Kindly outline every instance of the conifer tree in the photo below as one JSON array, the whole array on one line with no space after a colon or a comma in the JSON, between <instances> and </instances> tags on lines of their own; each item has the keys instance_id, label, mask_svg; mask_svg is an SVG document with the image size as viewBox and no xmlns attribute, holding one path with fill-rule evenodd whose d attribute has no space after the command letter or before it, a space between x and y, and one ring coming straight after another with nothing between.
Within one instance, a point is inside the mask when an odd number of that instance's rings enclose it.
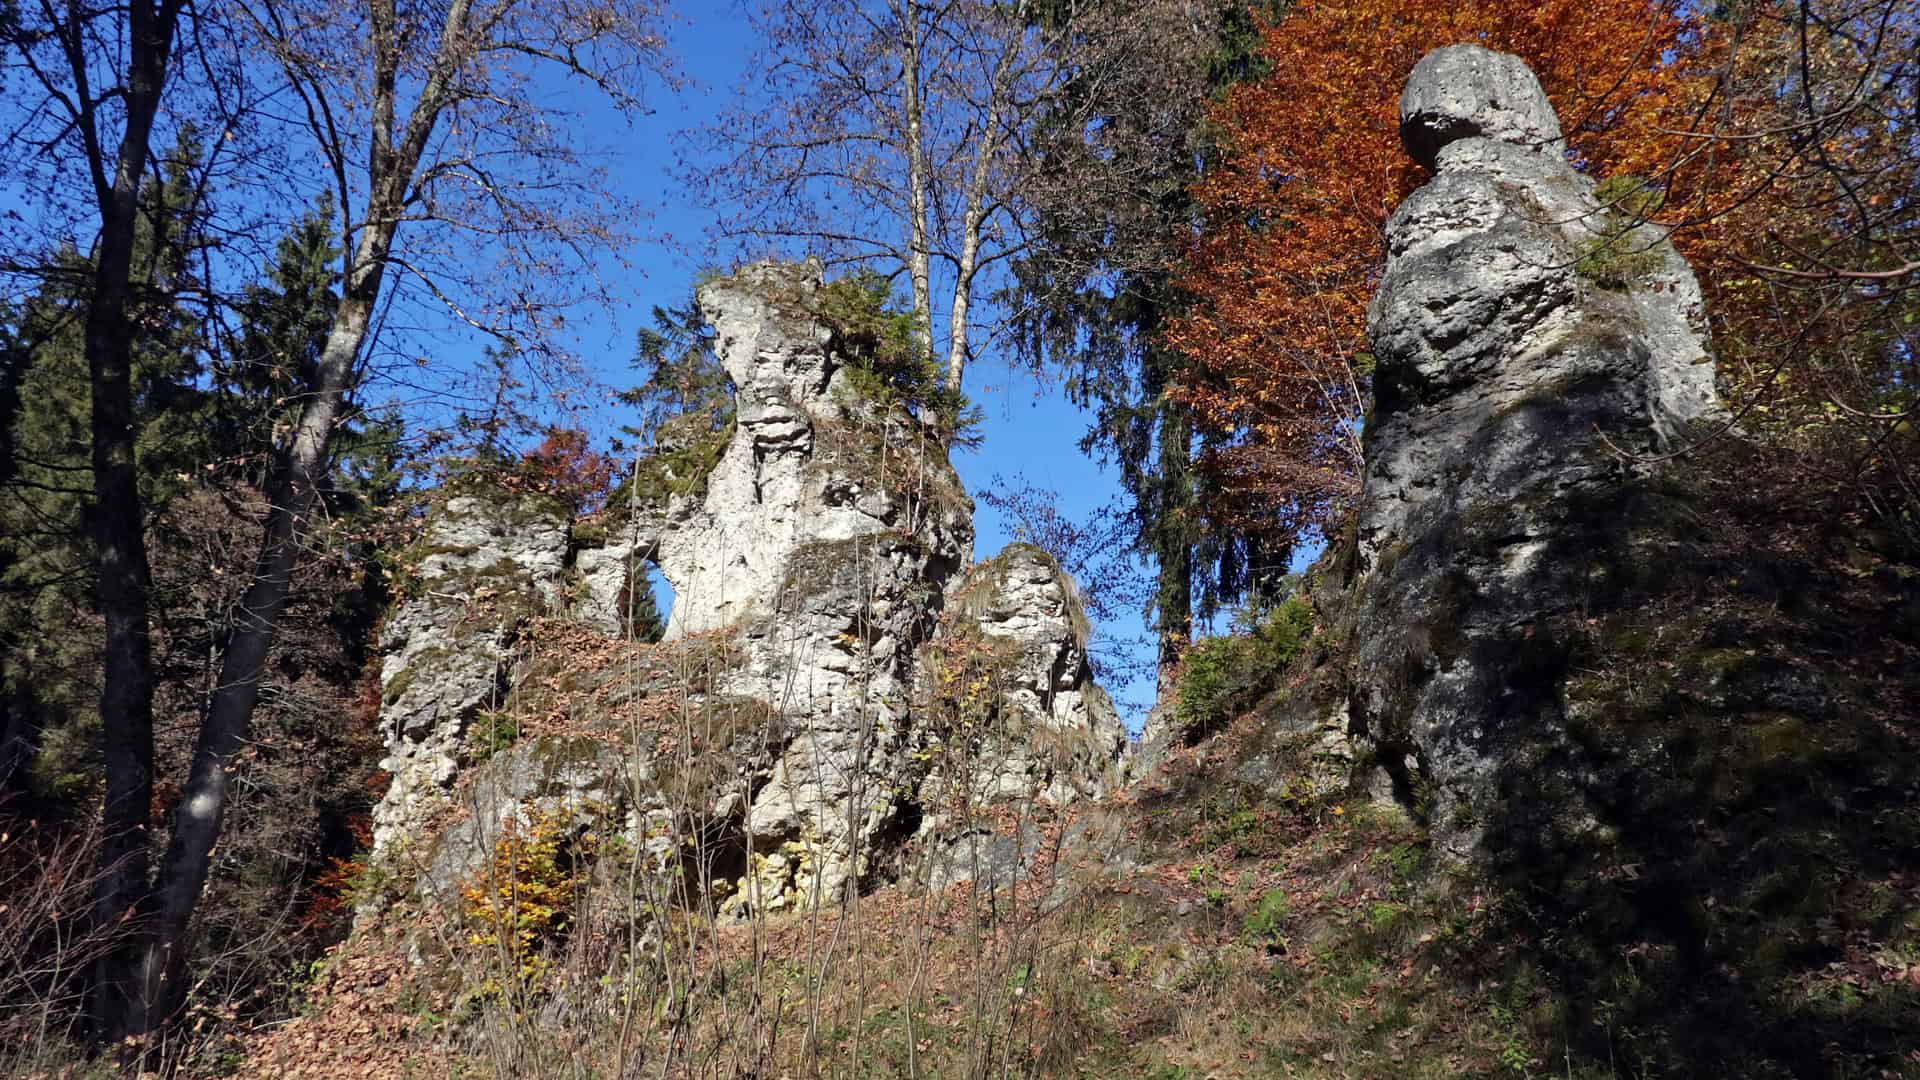
<instances>
[{"instance_id":1,"label":"conifer tree","mask_svg":"<svg viewBox=\"0 0 1920 1080\"><path fill-rule=\"evenodd\" d=\"M1192 624L1255 583L1257 569L1274 560L1238 533L1204 527L1204 477L1191 467L1197 437L1187 403L1175 391L1186 359L1161 339L1183 301L1172 283L1198 215L1188 191L1214 153L1206 112L1209 100L1255 70L1256 11L1271 13L1271 5L1193 4L1164 0L1110 0L1086 8L1065 4L1038 5L1035 18L1059 21L1074 68L1034 138L1032 179L1023 193L1033 245L1018 265L1008 307L1018 314L1011 340L1022 360L1063 371L1068 394L1095 415L1081 448L1117 464L1135 524L1139 550L1154 561L1157 581L1152 606L1161 674L1169 672L1191 638Z\"/></svg>"},{"instance_id":2,"label":"conifer tree","mask_svg":"<svg viewBox=\"0 0 1920 1080\"><path fill-rule=\"evenodd\" d=\"M647 449L655 445L669 424L701 434L722 428L733 413L733 384L714 352L714 329L705 322L693 297L679 305L652 308L652 326L638 330L632 368L645 374L642 383L619 394L620 402L639 411L638 423L622 429Z\"/></svg>"}]
</instances>

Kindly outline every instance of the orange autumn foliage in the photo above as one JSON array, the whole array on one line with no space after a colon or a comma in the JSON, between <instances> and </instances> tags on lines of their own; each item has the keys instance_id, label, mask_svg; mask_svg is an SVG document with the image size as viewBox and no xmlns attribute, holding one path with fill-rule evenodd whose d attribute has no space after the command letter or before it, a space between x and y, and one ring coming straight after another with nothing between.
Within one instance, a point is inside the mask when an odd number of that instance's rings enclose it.
<instances>
[{"instance_id":1,"label":"orange autumn foliage","mask_svg":"<svg viewBox=\"0 0 1920 1080\"><path fill-rule=\"evenodd\" d=\"M1518 54L1531 64L1558 110L1575 159L1595 176L1659 173L1675 142L1661 127L1679 112L1680 67L1698 35L1675 5L1649 0L1537 0L1460 4L1450 0L1305 0L1265 28L1260 53L1270 73L1229 93L1212 115L1226 153L1195 189L1204 222L1182 284L1194 302L1168 338L1191 362L1178 391L1195 411L1229 526L1287 540L1336 525L1357 495L1368 369L1364 314L1384 261L1381 230L1390 213L1424 178L1402 149L1397 134L1397 101L1409 70L1430 49L1467 41Z\"/></svg>"},{"instance_id":2,"label":"orange autumn foliage","mask_svg":"<svg viewBox=\"0 0 1920 1080\"><path fill-rule=\"evenodd\" d=\"M566 501L575 513L596 510L602 506L618 477L618 467L612 459L591 447L585 433L578 430L553 428L539 445L525 452L517 470L498 479L509 488L531 490L557 496Z\"/></svg>"},{"instance_id":3,"label":"orange autumn foliage","mask_svg":"<svg viewBox=\"0 0 1920 1080\"><path fill-rule=\"evenodd\" d=\"M1916 456L1909 427L1886 431L1874 421L1913 409L1916 359L1911 328L1920 313L1920 158L1920 82L1914 76L1920 13L1908 0L1865 0L1859 4L1757 0L1738 7L1738 22L1700 46L1698 66L1716 76L1694 94L1704 106L1676 120L1689 134L1672 167L1674 191L1659 215L1705 287L1719 368L1736 407L1772 435L1806 436L1836 420L1876 446L1866 457L1840 454L1849 483L1874 460L1897 468L1909 528L1920 527L1920 489L1905 461Z\"/></svg>"}]
</instances>

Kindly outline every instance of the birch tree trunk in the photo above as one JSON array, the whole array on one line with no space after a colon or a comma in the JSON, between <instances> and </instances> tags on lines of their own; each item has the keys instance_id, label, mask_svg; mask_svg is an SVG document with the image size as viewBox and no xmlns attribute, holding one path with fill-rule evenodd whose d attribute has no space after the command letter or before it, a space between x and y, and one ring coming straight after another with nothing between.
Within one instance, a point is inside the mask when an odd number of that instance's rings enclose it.
<instances>
[{"instance_id":1,"label":"birch tree trunk","mask_svg":"<svg viewBox=\"0 0 1920 1080\"><path fill-rule=\"evenodd\" d=\"M990 214L992 168L1002 142L1001 116L1013 66L1021 46L1018 27L1009 32L994 67L983 120L984 129L975 148L974 157L965 190L965 200L951 314L946 379L948 389L957 393L962 389L964 370L969 354L969 333L968 318L974 281L979 269L983 232Z\"/></svg>"},{"instance_id":2,"label":"birch tree trunk","mask_svg":"<svg viewBox=\"0 0 1920 1080\"><path fill-rule=\"evenodd\" d=\"M902 104L904 128L904 148L908 166L908 266L917 331L924 362L932 363L934 345L931 333L931 249L928 218L930 177L925 153L921 83L921 31L918 0L896 0L894 9L902 30Z\"/></svg>"},{"instance_id":3,"label":"birch tree trunk","mask_svg":"<svg viewBox=\"0 0 1920 1080\"><path fill-rule=\"evenodd\" d=\"M292 436L281 452L268 492L270 504L260 552L222 661L220 677L199 732L155 892L158 910L140 969L140 991L154 1016L167 1017L180 1005L185 986L183 966L188 928L206 881L228 801L230 765L247 738L265 667L289 593L307 527L329 470L332 439L352 389L410 187L447 98L448 83L468 47L470 0L456 0L447 10L433 64L397 145L394 138L399 58L394 0L376 0L369 12L376 66L367 218L344 273L341 298Z\"/></svg>"}]
</instances>

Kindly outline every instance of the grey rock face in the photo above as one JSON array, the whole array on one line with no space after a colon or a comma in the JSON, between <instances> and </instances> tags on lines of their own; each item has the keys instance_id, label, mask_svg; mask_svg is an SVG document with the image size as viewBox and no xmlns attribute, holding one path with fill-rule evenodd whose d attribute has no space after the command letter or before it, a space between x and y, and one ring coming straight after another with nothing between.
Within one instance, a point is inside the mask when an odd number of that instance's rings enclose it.
<instances>
[{"instance_id":1,"label":"grey rock face","mask_svg":"<svg viewBox=\"0 0 1920 1080\"><path fill-rule=\"evenodd\" d=\"M952 576L971 562L971 507L940 443L903 412L878 407L856 394L832 331L813 312L822 284L818 267L762 264L703 287L698 302L718 333L717 351L735 386L738 419L733 436L698 494L675 500L664 516L653 558L675 591L668 640L715 632L735 634L745 660L720 681L723 693L767 702L792 736L753 791L745 815L755 880L735 895L766 910L833 900L869 874L880 833L898 810L897 788L904 773L914 650L933 633L940 600Z\"/></svg>"},{"instance_id":2,"label":"grey rock face","mask_svg":"<svg viewBox=\"0 0 1920 1080\"><path fill-rule=\"evenodd\" d=\"M922 756L932 766L920 785L923 816L917 836L927 851L926 878L933 887L980 877L1003 883L1022 873L1038 842L1031 816L1106 794L1122 784L1128 763L1128 737L1108 696L1095 682L1087 652L1091 632L1073 581L1043 549L1018 542L972 569L952 592L943 631L924 649L919 674L923 715L952 719L918 733ZM996 832L984 822L1011 809L1012 827Z\"/></svg>"},{"instance_id":3,"label":"grey rock face","mask_svg":"<svg viewBox=\"0 0 1920 1080\"><path fill-rule=\"evenodd\" d=\"M374 860L388 859L420 832L420 824L448 807L449 793L461 768L476 759L468 729L485 710L501 708L512 675L512 635L526 616L551 610L561 597L567 555L569 516L565 508L548 497L477 488L448 498L432 516L420 541L416 577L410 593L382 627L382 722L389 752L380 765L393 776L388 789L374 811Z\"/></svg>"},{"instance_id":4,"label":"grey rock face","mask_svg":"<svg viewBox=\"0 0 1920 1080\"><path fill-rule=\"evenodd\" d=\"M594 738L549 736L531 739L506 747L478 766L458 797L460 812L421 855L421 893L443 904L457 900L459 888L487 869L500 839L513 829L529 835L543 829L580 830L613 816L624 804L629 785L622 783L623 757L611 746Z\"/></svg>"},{"instance_id":5,"label":"grey rock face","mask_svg":"<svg viewBox=\"0 0 1920 1080\"><path fill-rule=\"evenodd\" d=\"M387 670L390 790L376 815L376 856L397 857L440 814L455 819L431 845L404 851L434 896L480 868L506 823L587 805L626 819L633 845L666 866L683 839L697 836L728 852L713 890L726 914L811 907L903 872L910 840L951 855L992 835L934 805L959 790L970 805L1061 805L1111 789L1127 737L1087 662L1088 629L1071 580L1039 549L1019 546L970 574L973 510L938 438L902 409L864 398L835 333L819 316L820 268L763 264L704 287L698 296L735 389L737 421L700 454L682 457L629 513L607 514L569 567L568 520L509 497L451 499L428 527L420 590L389 621ZM519 680L530 687L557 679L611 710L658 698L700 738L697 757L674 730L633 738L623 764L594 740L538 739L478 752L471 731ZM674 586L675 602L649 675L569 669L565 656L516 667L509 653L516 625L529 614L557 614L613 639L627 633L627 603L649 562ZM951 690L935 686L926 672L939 635L961 635L1000 661L991 695L992 737L956 726ZM941 767L963 740L973 749L964 775ZM674 678L697 655L698 679Z\"/></svg>"},{"instance_id":6,"label":"grey rock face","mask_svg":"<svg viewBox=\"0 0 1920 1080\"><path fill-rule=\"evenodd\" d=\"M846 889L894 872L912 822L922 821L929 747L945 739L926 700L922 661L950 595L970 595L960 580L971 560L972 508L940 442L910 416L863 398L833 330L816 314L823 285L819 265L760 264L702 287L698 300L717 333L717 352L734 385L738 422L708 475L639 516L629 539L605 548L606 562L637 554L655 563L676 592L666 634L670 642L724 634L742 658L717 680L716 693L766 704L780 734L750 768L733 813L748 851L748 878L730 893L730 908L775 911L834 901ZM982 781L1004 792L1064 799L1102 789L1126 739L1113 711L1087 671L1085 620L1071 621L1072 585L1053 565L1014 560L1019 587L993 597L980 618L1023 653L1012 707L1048 740L1079 731L1076 756L1066 765L1022 749L996 758ZM620 575L582 560L579 569L590 597L615 594Z\"/></svg>"},{"instance_id":7,"label":"grey rock face","mask_svg":"<svg viewBox=\"0 0 1920 1080\"><path fill-rule=\"evenodd\" d=\"M1083 764L1039 788L1022 787L1023 795L1037 789L1057 803L1069 801L1076 795L1098 795L1115 777L1101 773L1120 760L1127 746L1127 734L1109 697L1095 682L1088 655L1091 631L1074 582L1048 553L1034 545L1015 543L969 573L954 594L957 617L987 641L1012 646L1012 656L1000 694L1004 708L1023 723L1086 742ZM1011 770L1001 769L1001 782L1011 779Z\"/></svg>"},{"instance_id":8,"label":"grey rock face","mask_svg":"<svg viewBox=\"0 0 1920 1080\"><path fill-rule=\"evenodd\" d=\"M1457 45L1434 50L1421 59L1410 74L1400 102L1401 136L1408 153L1420 164L1433 168L1438 150L1463 138L1481 137L1557 154L1562 136L1557 116L1537 80L1520 58L1471 45Z\"/></svg>"},{"instance_id":9,"label":"grey rock face","mask_svg":"<svg viewBox=\"0 0 1920 1080\"><path fill-rule=\"evenodd\" d=\"M1370 334L1378 363L1357 534L1359 667L1352 722L1389 762L1412 762L1433 787L1435 835L1462 854L1471 847L1496 786L1550 753L1564 717L1552 675L1540 669L1552 645L1531 636L1534 620L1578 605L1595 549L1612 545L1641 468L1622 455L1660 450L1684 439L1690 424L1723 416L1705 343L1701 295L1689 268L1657 229L1610 213L1560 154L1557 120L1522 61L1473 46L1455 46L1432 53L1416 67L1402 100L1402 133L1411 154L1436 165L1437 175L1396 210L1387 227L1388 264L1370 311ZM1393 779L1404 791L1420 778L1402 774Z\"/></svg>"},{"instance_id":10,"label":"grey rock face","mask_svg":"<svg viewBox=\"0 0 1920 1080\"><path fill-rule=\"evenodd\" d=\"M639 515L621 515L617 507L613 513L616 533L608 537L606 543L583 548L576 553L573 569L575 587L569 611L570 616L612 638L626 638L632 633L632 590L648 588L644 570L643 530Z\"/></svg>"}]
</instances>

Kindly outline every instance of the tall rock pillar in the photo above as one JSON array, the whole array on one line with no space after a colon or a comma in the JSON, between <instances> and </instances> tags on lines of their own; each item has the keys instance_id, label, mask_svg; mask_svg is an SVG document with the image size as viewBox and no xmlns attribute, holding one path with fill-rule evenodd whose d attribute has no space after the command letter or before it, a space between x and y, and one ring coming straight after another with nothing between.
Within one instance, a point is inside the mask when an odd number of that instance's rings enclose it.
<instances>
[{"instance_id":1,"label":"tall rock pillar","mask_svg":"<svg viewBox=\"0 0 1920 1080\"><path fill-rule=\"evenodd\" d=\"M1684 442L1691 425L1720 416L1697 282L1661 231L1628 212L1625 198L1605 206L1590 180L1568 164L1558 119L1533 74L1515 57L1464 44L1431 52L1413 70L1401 101L1401 136L1409 153L1436 174L1396 210L1387 226L1388 265L1368 318L1377 367L1354 559L1362 634L1350 706L1353 730L1374 747L1403 793L1427 808L1437 840L1463 857L1474 847L1497 801L1503 821L1522 803L1559 818L1578 813L1578 798L1513 799L1518 786L1579 785L1580 751L1565 744L1562 688L1567 651L1547 621L1577 611L1604 582L1609 559L1627 556L1636 494L1654 456Z\"/></svg>"}]
</instances>

